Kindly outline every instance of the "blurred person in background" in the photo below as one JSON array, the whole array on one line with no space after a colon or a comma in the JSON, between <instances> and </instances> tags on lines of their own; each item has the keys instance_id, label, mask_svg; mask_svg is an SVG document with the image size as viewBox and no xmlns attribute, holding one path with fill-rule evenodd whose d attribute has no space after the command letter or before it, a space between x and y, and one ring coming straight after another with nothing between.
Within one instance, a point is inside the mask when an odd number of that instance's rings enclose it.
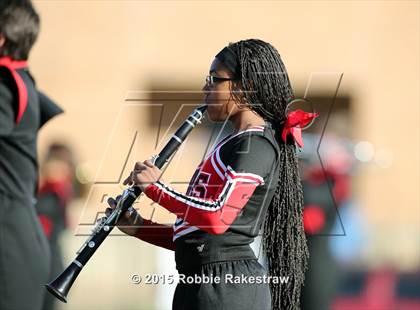
<instances>
[{"instance_id":1,"label":"blurred person in background","mask_svg":"<svg viewBox=\"0 0 420 310\"><path fill-rule=\"evenodd\" d=\"M59 241L60 235L67 228L66 208L75 194L74 189L75 180L74 175L75 168L72 150L67 145L60 143L52 143L49 147L44 161L41 166L41 172L38 199L36 206L37 212L45 234L49 242L51 254L51 275L59 274L64 268L62 260L62 253ZM43 310L50 310L56 308L56 298L47 293L44 304Z\"/></svg>"},{"instance_id":2,"label":"blurred person in background","mask_svg":"<svg viewBox=\"0 0 420 310\"><path fill-rule=\"evenodd\" d=\"M329 309L337 288L338 282L338 266L329 248L330 235L337 216L338 211L335 206L339 207L343 203L347 190L348 184L346 176L341 175L335 171L323 168L316 164L306 169L302 182L305 194L304 221L305 231L308 237L308 246L310 255L308 272L305 274L306 282L303 290L302 309L318 309L320 310ZM330 188L333 190L330 195ZM341 198L336 195L343 195Z\"/></svg>"},{"instance_id":3,"label":"blurred person in background","mask_svg":"<svg viewBox=\"0 0 420 310\"><path fill-rule=\"evenodd\" d=\"M43 286L47 281L50 273L50 256L48 244L36 214L35 207L38 177L37 150L37 132L52 117L62 112L60 108L36 88L34 79L29 72L27 64L29 53L38 36L40 19L29 0L0 0L0 284L0 310L36 310L41 309L45 293Z\"/></svg>"},{"instance_id":4,"label":"blurred person in background","mask_svg":"<svg viewBox=\"0 0 420 310\"><path fill-rule=\"evenodd\" d=\"M318 310L331 309L339 287L340 279L339 265L331 249L331 240L345 243L352 233L347 230L347 222L341 218L341 207L351 199L351 176L355 167L350 144L346 138L339 137L336 131L336 123L346 121L334 114L329 119L329 128L332 133L325 133L322 138L322 148L320 152L320 158L309 153L304 155L301 161L302 181L304 192L304 226L308 239L308 246L310 255L308 271L305 276L306 282L302 292L302 309ZM319 142L320 132L307 136L313 145ZM320 160L322 158L322 166Z\"/></svg>"},{"instance_id":5,"label":"blurred person in background","mask_svg":"<svg viewBox=\"0 0 420 310\"><path fill-rule=\"evenodd\" d=\"M353 146L348 137L350 133L350 116L346 105L338 105L346 101L329 103L323 95L319 97L310 98L307 104L318 110L323 117L313 124L305 133L305 147L299 154L299 165L304 195L304 204L303 217L304 227L308 242L309 256L308 269L305 275L305 285L302 290L302 298L301 309L330 309L339 285L340 275L339 266L330 248L331 240L336 240L340 243L348 239L343 236L347 230L343 229L340 214L341 208L351 197L351 176L354 172L355 164L353 154Z\"/></svg>"}]
</instances>

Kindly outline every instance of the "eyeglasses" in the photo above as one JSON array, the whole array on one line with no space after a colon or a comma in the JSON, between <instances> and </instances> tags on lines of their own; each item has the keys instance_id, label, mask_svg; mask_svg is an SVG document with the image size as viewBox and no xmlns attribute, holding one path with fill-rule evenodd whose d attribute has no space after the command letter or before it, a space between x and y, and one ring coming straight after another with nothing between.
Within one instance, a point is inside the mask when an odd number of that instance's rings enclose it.
<instances>
[{"instance_id":1,"label":"eyeglasses","mask_svg":"<svg viewBox=\"0 0 420 310\"><path fill-rule=\"evenodd\" d=\"M236 80L233 78L228 78L220 77L209 75L205 78L206 85L211 85L215 83L231 80Z\"/></svg>"}]
</instances>

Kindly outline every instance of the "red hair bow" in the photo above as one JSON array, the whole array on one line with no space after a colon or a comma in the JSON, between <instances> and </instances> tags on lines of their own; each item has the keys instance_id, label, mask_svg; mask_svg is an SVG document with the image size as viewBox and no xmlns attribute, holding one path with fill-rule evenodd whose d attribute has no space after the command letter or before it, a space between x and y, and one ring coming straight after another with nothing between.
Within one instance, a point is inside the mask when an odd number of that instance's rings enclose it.
<instances>
[{"instance_id":1,"label":"red hair bow","mask_svg":"<svg viewBox=\"0 0 420 310\"><path fill-rule=\"evenodd\" d=\"M287 117L282 133L282 138L285 143L288 135L291 134L298 145L303 148L304 145L302 139L301 133L301 129L310 123L312 119L313 119L319 116L319 113L309 113L304 111L300 109L298 109L288 113Z\"/></svg>"}]
</instances>

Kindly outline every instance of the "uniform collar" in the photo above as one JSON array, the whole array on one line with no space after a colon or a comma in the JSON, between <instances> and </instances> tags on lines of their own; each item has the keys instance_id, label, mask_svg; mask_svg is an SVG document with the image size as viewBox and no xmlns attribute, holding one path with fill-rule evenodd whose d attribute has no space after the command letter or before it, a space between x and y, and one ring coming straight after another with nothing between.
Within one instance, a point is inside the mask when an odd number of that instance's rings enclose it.
<instances>
[{"instance_id":1,"label":"uniform collar","mask_svg":"<svg viewBox=\"0 0 420 310\"><path fill-rule=\"evenodd\" d=\"M8 56L3 56L5 57L0 57L0 65L6 66L15 69L22 69L27 68L28 64L26 60L15 60Z\"/></svg>"}]
</instances>

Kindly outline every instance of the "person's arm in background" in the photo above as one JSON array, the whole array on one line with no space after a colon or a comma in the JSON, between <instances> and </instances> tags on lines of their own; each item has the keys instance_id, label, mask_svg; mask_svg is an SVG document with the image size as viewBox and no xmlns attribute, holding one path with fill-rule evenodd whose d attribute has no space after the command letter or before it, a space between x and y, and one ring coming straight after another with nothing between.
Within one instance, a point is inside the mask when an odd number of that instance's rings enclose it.
<instances>
[{"instance_id":1,"label":"person's arm in background","mask_svg":"<svg viewBox=\"0 0 420 310\"><path fill-rule=\"evenodd\" d=\"M175 250L175 244L173 241L173 230L172 226L163 225L161 224L155 223L149 220L143 219L142 223L133 236L141 240L157 246L165 248L169 250Z\"/></svg>"},{"instance_id":2,"label":"person's arm in background","mask_svg":"<svg viewBox=\"0 0 420 310\"><path fill-rule=\"evenodd\" d=\"M164 225L152 222L152 221L142 218L135 209L131 209L131 211L127 211L123 217L122 215L116 226L123 232L129 235L156 246L162 247L169 250L175 250L175 245L173 241L173 230L171 226ZM116 206L120 196L118 196L116 200L112 198L107 199L110 207L106 209L105 213L108 216Z\"/></svg>"},{"instance_id":3,"label":"person's arm in background","mask_svg":"<svg viewBox=\"0 0 420 310\"><path fill-rule=\"evenodd\" d=\"M64 112L62 108L59 106L45 94L41 91L38 90L38 95L40 107L40 128L47 122L52 118Z\"/></svg>"}]
</instances>

